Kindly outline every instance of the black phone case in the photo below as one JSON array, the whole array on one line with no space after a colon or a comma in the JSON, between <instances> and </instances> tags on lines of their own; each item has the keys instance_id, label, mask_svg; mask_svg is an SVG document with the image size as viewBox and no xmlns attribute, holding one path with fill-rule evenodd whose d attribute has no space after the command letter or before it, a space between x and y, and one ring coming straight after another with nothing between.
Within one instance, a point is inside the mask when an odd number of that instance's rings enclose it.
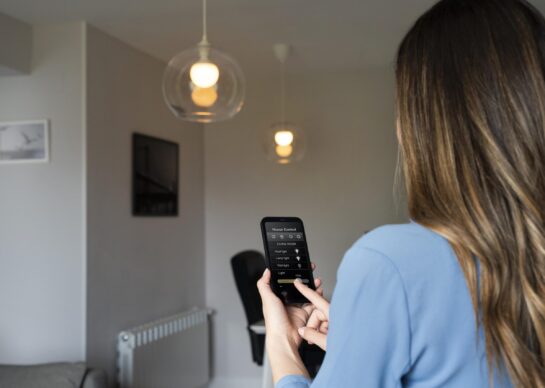
<instances>
[{"instance_id":1,"label":"black phone case","mask_svg":"<svg viewBox=\"0 0 545 388\"><path fill-rule=\"evenodd\" d=\"M271 271L272 275L271 280L271 287L274 293L282 300L284 304L299 304L310 303L304 296L297 292L297 296L291 297L282 295L278 287L270 259L269 247L265 225L268 222L297 222L301 224L302 231L305 238L304 245L308 258L310 264L310 254L309 254L307 238L303 222L299 217L266 217L262 219L260 224L265 254L266 267ZM315 291L314 279L313 276L312 269L308 269L309 275L309 282L308 286Z\"/></svg>"}]
</instances>

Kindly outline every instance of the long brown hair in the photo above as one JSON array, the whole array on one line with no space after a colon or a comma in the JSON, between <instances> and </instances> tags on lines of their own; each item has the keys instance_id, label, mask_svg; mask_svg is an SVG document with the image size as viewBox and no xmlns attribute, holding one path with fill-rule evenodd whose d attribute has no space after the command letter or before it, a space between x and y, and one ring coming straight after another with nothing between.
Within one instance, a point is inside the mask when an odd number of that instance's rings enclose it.
<instances>
[{"instance_id":1,"label":"long brown hair","mask_svg":"<svg viewBox=\"0 0 545 388\"><path fill-rule=\"evenodd\" d=\"M540 13L524 0L442 0L418 20L401 44L396 65L398 114L402 160L411 219L442 234L451 244L463 269L472 297L478 324L484 331L489 368L506 371L515 385L522 387L545 387L545 54L545 21Z\"/></svg>"}]
</instances>

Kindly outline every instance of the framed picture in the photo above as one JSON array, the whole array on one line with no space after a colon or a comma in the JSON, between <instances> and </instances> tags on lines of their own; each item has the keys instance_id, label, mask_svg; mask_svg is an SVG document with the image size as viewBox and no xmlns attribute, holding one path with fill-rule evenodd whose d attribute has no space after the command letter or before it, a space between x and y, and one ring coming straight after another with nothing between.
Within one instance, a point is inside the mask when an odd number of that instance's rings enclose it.
<instances>
[{"instance_id":1,"label":"framed picture","mask_svg":"<svg viewBox=\"0 0 545 388\"><path fill-rule=\"evenodd\" d=\"M44 163L49 161L49 127L48 120L39 120L35 121L0 122L0 164L17 163Z\"/></svg>"},{"instance_id":2,"label":"framed picture","mask_svg":"<svg viewBox=\"0 0 545 388\"><path fill-rule=\"evenodd\" d=\"M136 133L133 136L133 148L132 152L133 164L133 176L132 180L133 188L132 200L133 216L178 216L178 185L179 163L179 145L173 142Z\"/></svg>"}]
</instances>

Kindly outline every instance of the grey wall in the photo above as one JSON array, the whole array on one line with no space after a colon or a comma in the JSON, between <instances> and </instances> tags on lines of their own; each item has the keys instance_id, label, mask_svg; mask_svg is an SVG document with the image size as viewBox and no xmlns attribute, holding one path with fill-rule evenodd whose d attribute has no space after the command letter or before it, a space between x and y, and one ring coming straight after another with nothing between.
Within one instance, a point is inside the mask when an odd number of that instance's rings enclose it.
<instances>
[{"instance_id":1,"label":"grey wall","mask_svg":"<svg viewBox=\"0 0 545 388\"><path fill-rule=\"evenodd\" d=\"M324 278L326 293L330 294L335 282L336 270L343 254L362 233L380 224L404 221L403 210L397 211L392 194L397 147L395 139L393 83L393 72L390 68L362 70L356 73L330 73L289 77L288 117L306 129L308 144L307 155L298 165L276 165L266 161L261 145L263 131L278 119L278 79L249 79L246 107L233 121L207 126L205 142L206 190L206 304L215 309L214 346L215 387L258 387L261 370L252 363L249 343L243 311L234 284L229 262L231 256L241 250L252 248L263 250L258 224L263 216L298 215L305 221L311 257L318 265L318 275Z\"/></svg>"},{"instance_id":2,"label":"grey wall","mask_svg":"<svg viewBox=\"0 0 545 388\"><path fill-rule=\"evenodd\" d=\"M0 165L0 363L30 363L63 360L80 360L84 358L85 266L83 246L84 220L83 207L84 175L83 78L83 24L76 23L34 28L33 71L31 75L0 78L0 121L50 119L51 161L47 164Z\"/></svg>"},{"instance_id":3,"label":"grey wall","mask_svg":"<svg viewBox=\"0 0 545 388\"><path fill-rule=\"evenodd\" d=\"M0 76L6 75L23 74L29 73L31 69L32 45L32 26L7 15L0 13Z\"/></svg>"},{"instance_id":4,"label":"grey wall","mask_svg":"<svg viewBox=\"0 0 545 388\"><path fill-rule=\"evenodd\" d=\"M87 203L88 220L87 309L87 359L90 365L106 368L112 382L114 378L116 335L120 330L171 314L195 305L205 305L204 275L204 227L203 130L201 126L180 122L168 111L162 99L161 81L164 64L89 26L87 37L87 129L88 180ZM136 131L179 142L180 146L180 216L172 218L136 218L131 215L131 134Z\"/></svg>"}]
</instances>

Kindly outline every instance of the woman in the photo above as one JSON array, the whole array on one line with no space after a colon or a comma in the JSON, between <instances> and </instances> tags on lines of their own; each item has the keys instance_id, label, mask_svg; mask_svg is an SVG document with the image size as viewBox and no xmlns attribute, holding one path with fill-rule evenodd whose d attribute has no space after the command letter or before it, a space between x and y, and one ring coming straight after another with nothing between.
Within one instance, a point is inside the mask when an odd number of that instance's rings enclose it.
<instances>
[{"instance_id":1,"label":"woman","mask_svg":"<svg viewBox=\"0 0 545 388\"><path fill-rule=\"evenodd\" d=\"M325 360L311 387L529 387L545 387L545 21L539 13L524 0L442 0L419 19L399 47L396 72L397 86L398 133L412 224L378 228L356 242L343 259L331 306L318 294L301 284L295 285L314 305L286 309L269 289L270 272L266 271L258 285L263 301L267 330L267 348L277 388L309 387L308 375L296 351L302 338L328 349Z\"/></svg>"}]
</instances>

